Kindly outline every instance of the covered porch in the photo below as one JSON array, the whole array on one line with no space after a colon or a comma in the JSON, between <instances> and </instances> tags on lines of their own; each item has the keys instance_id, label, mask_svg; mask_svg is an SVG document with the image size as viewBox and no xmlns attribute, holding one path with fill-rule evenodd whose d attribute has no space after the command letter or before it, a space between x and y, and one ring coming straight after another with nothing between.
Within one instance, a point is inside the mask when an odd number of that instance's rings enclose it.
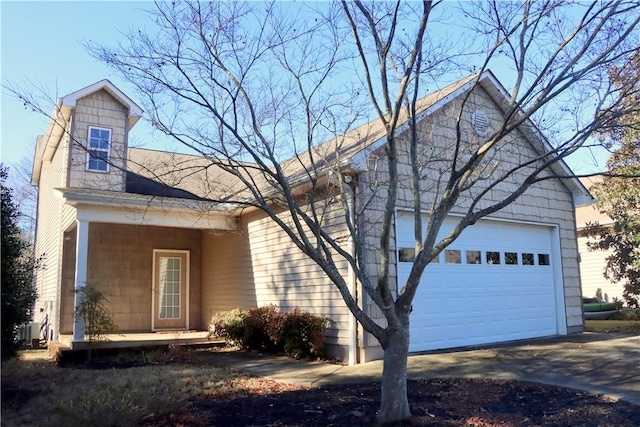
<instances>
[{"instance_id":1,"label":"covered porch","mask_svg":"<svg viewBox=\"0 0 640 427\"><path fill-rule=\"evenodd\" d=\"M156 208L154 202L130 196L93 203L91 194L64 193L65 204L74 208L75 219L63 234L63 245L57 342L63 347L75 350L89 347L87 332L83 321L74 314L83 301L83 291L89 285L103 293L110 311L120 333L109 335L99 343L100 348L116 348L179 344L183 345L207 342L208 310L203 305L203 235L213 232L222 234L235 231L235 222L229 214L208 206L185 206L183 201L171 207L166 200ZM143 202L144 207L134 206Z\"/></svg>"}]
</instances>

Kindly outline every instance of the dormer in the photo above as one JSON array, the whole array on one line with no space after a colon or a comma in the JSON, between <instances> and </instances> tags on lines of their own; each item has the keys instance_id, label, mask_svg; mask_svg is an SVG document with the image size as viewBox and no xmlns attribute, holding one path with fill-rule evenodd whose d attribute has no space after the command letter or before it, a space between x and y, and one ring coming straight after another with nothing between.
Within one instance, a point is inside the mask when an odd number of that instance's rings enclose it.
<instances>
[{"instance_id":1,"label":"dormer","mask_svg":"<svg viewBox=\"0 0 640 427\"><path fill-rule=\"evenodd\" d=\"M129 132L142 115L142 109L109 81L105 79L60 98L56 104L49 123L46 134L38 137L31 184L38 185L42 168L50 163L55 158L59 158L63 176L60 184L65 187L115 191L124 192L126 184L126 160Z\"/></svg>"}]
</instances>

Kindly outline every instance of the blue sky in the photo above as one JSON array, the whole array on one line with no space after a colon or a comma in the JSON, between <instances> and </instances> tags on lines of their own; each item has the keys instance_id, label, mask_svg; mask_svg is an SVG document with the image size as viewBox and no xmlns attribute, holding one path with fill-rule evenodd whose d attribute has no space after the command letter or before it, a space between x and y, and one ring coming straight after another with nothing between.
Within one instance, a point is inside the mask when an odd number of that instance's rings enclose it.
<instances>
[{"instance_id":1,"label":"blue sky","mask_svg":"<svg viewBox=\"0 0 640 427\"><path fill-rule=\"evenodd\" d=\"M128 2L120 1L98 2L36 2L0 1L1 25L1 75L2 83L22 86L32 82L45 89L50 96L56 98L84 87L102 79L107 78L125 93L132 94L134 90L104 65L88 55L81 43L86 39L110 45L123 37L119 33L131 28L151 22L143 10L153 8L152 2ZM32 156L33 140L46 130L47 118L42 115L26 110L20 102L11 96L3 88L1 104L1 161L10 164L25 156ZM131 138L141 142L150 135L150 128L140 122L132 131Z\"/></svg>"},{"instance_id":2,"label":"blue sky","mask_svg":"<svg viewBox=\"0 0 640 427\"><path fill-rule=\"evenodd\" d=\"M147 1L139 2L120 1L98 2L33 2L0 0L1 40L0 75L3 84L28 85L30 81L45 89L50 96L56 98L106 78L135 100L133 88L102 64L87 54L81 42L89 39L102 44L111 45L124 38L120 33L132 28L151 26L149 18L144 11L153 8L153 3ZM0 158L3 163L10 164L18 161L25 156L32 156L33 144L37 135L45 131L47 118L39 114L26 110L19 100L12 98L3 88L1 103L1 145ZM170 149L166 141L158 144L159 136L153 133L150 127L141 121L131 132L130 139L134 144L159 149ZM576 173L588 173L598 170L595 160L585 152L574 156L567 161ZM602 152L597 158L599 169L603 167L606 156Z\"/></svg>"}]
</instances>

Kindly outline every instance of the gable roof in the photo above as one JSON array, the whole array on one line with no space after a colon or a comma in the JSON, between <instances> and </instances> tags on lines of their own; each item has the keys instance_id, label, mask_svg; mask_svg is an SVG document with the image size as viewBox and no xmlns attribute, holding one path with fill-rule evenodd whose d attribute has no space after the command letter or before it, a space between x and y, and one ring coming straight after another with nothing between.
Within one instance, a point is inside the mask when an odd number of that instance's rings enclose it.
<instances>
[{"instance_id":1,"label":"gable roof","mask_svg":"<svg viewBox=\"0 0 640 427\"><path fill-rule=\"evenodd\" d=\"M476 73L466 77L444 88L425 97L418 101L417 120L419 121L439 110L455 98L477 87L483 88L498 106L503 107L509 98L509 93L489 69L481 73ZM568 178L561 181L572 194L573 201L576 206L589 205L593 203L594 199L588 191L571 170L565 161L561 159L550 166L555 175ZM527 119L521 126L527 129L522 133L534 149L541 155L552 150L552 146L531 120ZM370 152L383 146L385 142L383 133L381 138L359 151L352 159L354 165L364 165L366 161L366 155ZM396 130L399 133L407 129L408 125L406 115Z\"/></svg>"},{"instance_id":2,"label":"gable roof","mask_svg":"<svg viewBox=\"0 0 640 427\"><path fill-rule=\"evenodd\" d=\"M39 179L43 161L50 161L53 157L61 140L65 133L65 126L69 123L73 109L74 109L78 100L101 90L106 91L127 109L129 113L129 130L136 124L143 114L143 110L134 102L107 79L104 79L86 87L66 95L58 99L50 116L50 120L45 134L37 137L35 153L31 178L31 185L37 185Z\"/></svg>"},{"instance_id":3,"label":"gable roof","mask_svg":"<svg viewBox=\"0 0 640 427\"><path fill-rule=\"evenodd\" d=\"M223 201L244 193L249 197L250 193L243 186L239 178L212 163L206 157L135 148L129 148L127 168L131 174L131 183L126 190L131 193L182 198L194 198ZM283 162L281 166L292 186L304 182L313 174L317 176L337 166L357 171L366 170L366 160L371 152L384 146L386 133L382 120L376 119L317 146L310 151L306 151ZM440 109L459 96L477 87L481 87L499 107L505 106L508 99L508 93L490 70L468 76L420 99L417 105L418 120L422 120ZM586 188L574 175L563 160L550 166L555 175L569 178L561 180L573 196L575 206L593 203L593 199ZM528 129L522 133L534 149L541 154L551 149L551 145L531 121L522 124ZM61 102L71 104L81 97L108 86L113 91L107 79L61 98ZM264 174L252 170L248 162L247 173L254 182L263 189L268 190L270 184ZM398 134L408 129L407 114L403 111L399 119ZM125 95L116 93L119 100L130 101Z\"/></svg>"},{"instance_id":4,"label":"gable roof","mask_svg":"<svg viewBox=\"0 0 640 427\"><path fill-rule=\"evenodd\" d=\"M386 134L385 127L381 119L377 118L311 149L316 160L312 162L312 156L309 152L305 152L284 162L282 167L291 180L304 178L310 165L314 164L315 169L319 170L332 166L337 162L356 170L364 170L366 166L366 158L370 152L376 150L384 145ZM419 120L430 114L460 94L460 89L476 78L478 74L472 74L427 95L417 101L417 112ZM408 117L404 109L400 115L396 132L400 133L408 127Z\"/></svg>"}]
</instances>

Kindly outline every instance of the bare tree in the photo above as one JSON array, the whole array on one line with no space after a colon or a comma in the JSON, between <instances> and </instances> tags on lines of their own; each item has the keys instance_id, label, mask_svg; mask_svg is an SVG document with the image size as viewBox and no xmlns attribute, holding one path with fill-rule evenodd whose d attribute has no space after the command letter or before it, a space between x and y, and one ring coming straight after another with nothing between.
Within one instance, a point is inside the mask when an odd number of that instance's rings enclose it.
<instances>
[{"instance_id":1,"label":"bare tree","mask_svg":"<svg viewBox=\"0 0 640 427\"><path fill-rule=\"evenodd\" d=\"M31 184L32 156L26 156L11 165L11 173L9 177L9 185L14 191L14 198L20 211L19 221L19 225L26 235L28 240L32 242L35 237L36 214L37 208L37 189ZM32 143L32 153L35 148Z\"/></svg>"},{"instance_id":2,"label":"bare tree","mask_svg":"<svg viewBox=\"0 0 640 427\"><path fill-rule=\"evenodd\" d=\"M440 2L368 4L360 1L321 5L321 10L281 3L189 2L157 3L152 32L131 31L126 44L115 47L88 45L93 55L121 72L137 89L155 127L207 159L202 168L220 170L235 180L208 184L219 189L208 194L210 200L260 209L286 233L296 247L316 262L336 286L356 321L379 341L385 353L379 421L386 423L409 418L406 365L409 346L409 319L419 282L429 263L469 227L482 218L503 209L541 181L563 179L554 166L572 153L598 143L591 135L617 123L616 117L629 112L623 101L635 84L615 85L608 80L608 68L626 65L638 47L639 4L634 1L609 1L586 4L562 2L470 2L460 11ZM405 282L397 285L391 272L393 215L400 202L413 211L415 254L411 271ZM477 118L470 118L480 102L489 67L510 71L508 88L498 87L500 114ZM346 260L368 298L385 317L379 320L359 305L351 285L335 265ZM457 90L461 93L438 117L449 131L445 144L436 124L421 122L431 105ZM322 226L329 205L340 207L348 230L348 246ZM460 69L463 62L477 72L427 97L421 97L450 71ZM456 21L460 43L448 43L438 22ZM541 141L534 155L515 146L518 133ZM444 221L455 211L456 224L442 235ZM355 146L367 154L361 162L353 161ZM358 205L351 211L352 192L358 191ZM372 117L374 121L354 129L354 125ZM371 270L371 253L376 259L377 270Z\"/></svg>"}]
</instances>

